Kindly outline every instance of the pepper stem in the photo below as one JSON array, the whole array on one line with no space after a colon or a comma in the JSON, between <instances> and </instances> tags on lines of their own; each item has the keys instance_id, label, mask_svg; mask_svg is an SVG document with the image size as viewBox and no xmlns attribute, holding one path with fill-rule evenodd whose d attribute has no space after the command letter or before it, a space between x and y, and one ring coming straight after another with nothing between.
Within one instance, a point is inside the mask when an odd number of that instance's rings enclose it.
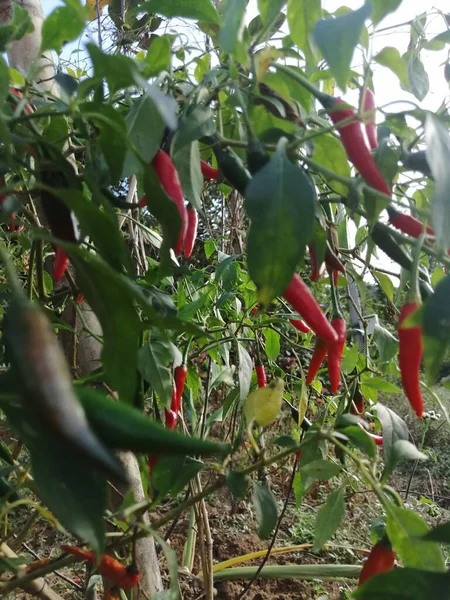
<instances>
[{"instance_id":1,"label":"pepper stem","mask_svg":"<svg viewBox=\"0 0 450 600\"><path fill-rule=\"evenodd\" d=\"M289 67L275 62L271 62L271 66L280 71L284 73L296 81L311 93L322 105L326 110L331 109L334 105L334 98L328 94L322 92L315 87L311 82L296 71L294 71Z\"/></svg>"},{"instance_id":2,"label":"pepper stem","mask_svg":"<svg viewBox=\"0 0 450 600\"><path fill-rule=\"evenodd\" d=\"M333 271L331 268L330 273L330 280L331 294L333 310L333 318L343 318L343 317L339 302L337 295L333 277Z\"/></svg>"},{"instance_id":3,"label":"pepper stem","mask_svg":"<svg viewBox=\"0 0 450 600\"><path fill-rule=\"evenodd\" d=\"M412 258L413 260L412 265L410 286L410 290L408 296L408 301L411 302L421 303L421 298L419 284L419 276L420 258L422 247L426 237L424 231L417 240L414 250Z\"/></svg>"}]
</instances>

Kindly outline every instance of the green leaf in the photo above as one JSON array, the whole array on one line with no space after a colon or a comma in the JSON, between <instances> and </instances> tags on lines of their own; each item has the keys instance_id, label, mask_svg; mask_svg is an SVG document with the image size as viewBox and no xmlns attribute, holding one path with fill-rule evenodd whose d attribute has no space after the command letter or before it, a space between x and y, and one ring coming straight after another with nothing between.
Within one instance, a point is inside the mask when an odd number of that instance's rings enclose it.
<instances>
[{"instance_id":1,"label":"green leaf","mask_svg":"<svg viewBox=\"0 0 450 600\"><path fill-rule=\"evenodd\" d=\"M390 382L374 376L366 376L362 381L362 388L368 389L372 389L378 391L388 393L401 393L401 389Z\"/></svg>"},{"instance_id":2,"label":"green leaf","mask_svg":"<svg viewBox=\"0 0 450 600\"><path fill-rule=\"evenodd\" d=\"M9 69L5 61L1 55L0 58L0 104L2 107L8 96L9 87Z\"/></svg>"},{"instance_id":3,"label":"green leaf","mask_svg":"<svg viewBox=\"0 0 450 600\"><path fill-rule=\"evenodd\" d=\"M347 375L351 373L358 364L359 356L359 349L357 344L354 344L350 347L348 346L344 348L344 352L342 361L341 366L341 371Z\"/></svg>"},{"instance_id":4,"label":"green leaf","mask_svg":"<svg viewBox=\"0 0 450 600\"><path fill-rule=\"evenodd\" d=\"M155 76L164 71L168 71L170 69L172 54L172 50L173 36L169 35L165 35L153 39L142 64L142 70L144 78L149 78Z\"/></svg>"},{"instance_id":5,"label":"green leaf","mask_svg":"<svg viewBox=\"0 0 450 600\"><path fill-rule=\"evenodd\" d=\"M390 541L394 549L399 555L405 567L418 568L428 571L441 572L445 572L445 563L440 549L437 543L425 541L418 539L428 532L430 528L419 514L409 509L396 506L390 506L387 515L387 533Z\"/></svg>"},{"instance_id":6,"label":"green leaf","mask_svg":"<svg viewBox=\"0 0 450 600\"><path fill-rule=\"evenodd\" d=\"M238 373L240 393L240 400L242 401L246 399L249 393L250 389L253 366L252 365L252 360L249 354L242 344L237 341L238 350L239 364Z\"/></svg>"},{"instance_id":7,"label":"green leaf","mask_svg":"<svg viewBox=\"0 0 450 600\"><path fill-rule=\"evenodd\" d=\"M425 571L409 568L395 569L391 572L378 575L371 578L353 592L353 597L362 600L421 600L440 599L448 598L450 594L450 578L448 574L433 573Z\"/></svg>"},{"instance_id":8,"label":"green leaf","mask_svg":"<svg viewBox=\"0 0 450 600\"><path fill-rule=\"evenodd\" d=\"M265 349L268 360L275 363L280 353L280 338L279 334L275 331L268 328L264 328L263 333L265 340Z\"/></svg>"},{"instance_id":9,"label":"green leaf","mask_svg":"<svg viewBox=\"0 0 450 600\"><path fill-rule=\"evenodd\" d=\"M429 541L433 541L441 543L448 545L450 544L450 521L441 524L437 526L423 536L423 539Z\"/></svg>"},{"instance_id":10,"label":"green leaf","mask_svg":"<svg viewBox=\"0 0 450 600\"><path fill-rule=\"evenodd\" d=\"M188 18L216 24L220 24L220 18L215 8L210 0L195 0L195 3L191 0L150 0L142 5L141 10L146 12L159 14L169 18L176 17Z\"/></svg>"},{"instance_id":11,"label":"green leaf","mask_svg":"<svg viewBox=\"0 0 450 600\"><path fill-rule=\"evenodd\" d=\"M339 527L344 516L345 508L344 498L345 488L343 487L328 495L326 502L320 510L317 516L315 524L313 552L318 550L332 537Z\"/></svg>"},{"instance_id":12,"label":"green leaf","mask_svg":"<svg viewBox=\"0 0 450 600\"><path fill-rule=\"evenodd\" d=\"M228 471L226 475L226 484L228 488L232 494L234 498L241 500L245 500L249 483L249 479L244 473L237 471Z\"/></svg>"},{"instance_id":13,"label":"green leaf","mask_svg":"<svg viewBox=\"0 0 450 600\"><path fill-rule=\"evenodd\" d=\"M193 141L191 144L185 145L179 150L175 148L172 157L173 162L178 172L184 195L187 201L199 211L203 210L201 199L201 194L203 190L203 177L201 171L199 145L197 141Z\"/></svg>"},{"instance_id":14,"label":"green leaf","mask_svg":"<svg viewBox=\"0 0 450 600\"><path fill-rule=\"evenodd\" d=\"M286 3L286 0L258 0L258 9L262 20L265 24L270 23L277 18L283 7Z\"/></svg>"},{"instance_id":15,"label":"green leaf","mask_svg":"<svg viewBox=\"0 0 450 600\"><path fill-rule=\"evenodd\" d=\"M374 275L380 286L382 290L386 295L391 302L395 301L394 300L394 295L395 289L392 281L390 277L386 274L375 270Z\"/></svg>"},{"instance_id":16,"label":"green leaf","mask_svg":"<svg viewBox=\"0 0 450 600\"><path fill-rule=\"evenodd\" d=\"M252 498L255 511L256 520L258 525L258 533L261 539L268 539L270 536L277 523L278 517L278 509L275 497L272 491L260 482L255 482L253 485L253 491Z\"/></svg>"},{"instance_id":17,"label":"green leaf","mask_svg":"<svg viewBox=\"0 0 450 600\"><path fill-rule=\"evenodd\" d=\"M429 90L429 80L428 75L423 64L418 57L413 53L408 63L408 73L410 88L411 91L418 100L421 101L425 98Z\"/></svg>"},{"instance_id":18,"label":"green leaf","mask_svg":"<svg viewBox=\"0 0 450 600\"><path fill-rule=\"evenodd\" d=\"M450 292L450 276L447 276L438 283L433 295L428 298L424 308L423 321L424 355L424 361L427 377L430 383L434 383L438 374L440 366L445 357L446 350L450 342L450 304L448 300Z\"/></svg>"},{"instance_id":19,"label":"green leaf","mask_svg":"<svg viewBox=\"0 0 450 600\"><path fill-rule=\"evenodd\" d=\"M136 63L130 58L120 54L110 55L103 53L99 47L91 43L86 46L93 64L95 80L99 82L105 78L112 93L122 90L135 84L135 77L138 71Z\"/></svg>"},{"instance_id":20,"label":"green leaf","mask_svg":"<svg viewBox=\"0 0 450 600\"><path fill-rule=\"evenodd\" d=\"M383 448L385 467L383 474L383 479L386 480L395 466L395 461L396 459L394 446L398 440L408 440L409 435L407 426L403 420L394 412L380 403L377 403L376 408L377 416L382 426L383 438Z\"/></svg>"},{"instance_id":21,"label":"green leaf","mask_svg":"<svg viewBox=\"0 0 450 600\"><path fill-rule=\"evenodd\" d=\"M432 222L436 235L436 241L439 248L445 251L450 247L450 175L448 167L450 156L450 139L447 128L442 122L431 113L428 113L425 121L426 154L427 160L434 178L434 190L432 202Z\"/></svg>"},{"instance_id":22,"label":"green leaf","mask_svg":"<svg viewBox=\"0 0 450 600\"><path fill-rule=\"evenodd\" d=\"M88 544L96 553L101 553L104 548L105 525L104 514L106 507L106 477L99 472L68 443L54 438L41 428L35 416L21 406L4 407L7 418L25 443L31 455L32 471L40 498L55 515L66 529Z\"/></svg>"},{"instance_id":23,"label":"green leaf","mask_svg":"<svg viewBox=\"0 0 450 600\"><path fill-rule=\"evenodd\" d=\"M214 121L214 114L210 108L198 105L187 115L182 117L179 123L179 127L172 146L175 150L179 150L184 146L205 136L209 136L214 134L216 129Z\"/></svg>"},{"instance_id":24,"label":"green leaf","mask_svg":"<svg viewBox=\"0 0 450 600\"><path fill-rule=\"evenodd\" d=\"M74 0L66 0L66 6L60 6L54 9L52 13L46 18L42 26L42 33L41 52L47 50L53 50L60 53L64 44L79 37L85 26L85 16L84 11L79 2Z\"/></svg>"},{"instance_id":25,"label":"green leaf","mask_svg":"<svg viewBox=\"0 0 450 600\"><path fill-rule=\"evenodd\" d=\"M13 18L12 22L6 25L0 26L0 51L5 52L7 48L6 47L8 43L15 40L19 40L27 33L32 32L34 28L31 20L31 16L29 11L18 4L17 2L12 3L13 13ZM22 86L24 82L20 82Z\"/></svg>"},{"instance_id":26,"label":"green leaf","mask_svg":"<svg viewBox=\"0 0 450 600\"><path fill-rule=\"evenodd\" d=\"M127 130L126 123L122 115L111 106L107 104L89 102L80 105L80 110L83 114L83 117L92 121L98 130L97 140L109 169L111 181L112 185L117 185L122 177L122 173L128 146Z\"/></svg>"},{"instance_id":27,"label":"green leaf","mask_svg":"<svg viewBox=\"0 0 450 600\"><path fill-rule=\"evenodd\" d=\"M398 78L403 89L409 90L408 68L407 64L395 47L384 47L378 54L374 56L374 61L381 65L390 69Z\"/></svg>"},{"instance_id":28,"label":"green leaf","mask_svg":"<svg viewBox=\"0 0 450 600\"><path fill-rule=\"evenodd\" d=\"M192 479L205 467L203 462L190 457L185 457L181 462L179 457L164 457L158 461L152 472L151 479L152 485L156 491L156 497L152 500L158 504L169 492L173 498L182 492L189 482Z\"/></svg>"},{"instance_id":29,"label":"green leaf","mask_svg":"<svg viewBox=\"0 0 450 600\"><path fill-rule=\"evenodd\" d=\"M378 24L384 17L393 12L400 6L403 0L370 0L373 10L372 20L374 24Z\"/></svg>"},{"instance_id":30,"label":"green leaf","mask_svg":"<svg viewBox=\"0 0 450 600\"><path fill-rule=\"evenodd\" d=\"M174 356L171 343L166 340L152 336L149 342L140 349L138 355L138 369L144 379L149 383L151 387L158 395L164 406L168 409L170 408L172 391L172 374L171 363L173 362Z\"/></svg>"},{"instance_id":31,"label":"green leaf","mask_svg":"<svg viewBox=\"0 0 450 600\"><path fill-rule=\"evenodd\" d=\"M342 143L335 137L330 134L326 134L314 139L314 159L324 167L334 172L340 176L350 178L350 166L346 156ZM325 176L334 191L341 195L345 196L349 193L346 185L326 176Z\"/></svg>"},{"instance_id":32,"label":"green leaf","mask_svg":"<svg viewBox=\"0 0 450 600\"><path fill-rule=\"evenodd\" d=\"M136 367L140 325L140 321L134 305L134 298L121 275L115 272L97 256L85 250L68 245L65 249L75 269L77 283L86 300L97 316L100 322L103 334L103 342L102 359L107 379L112 389L118 392L121 399L132 403L136 387L137 375Z\"/></svg>"},{"instance_id":33,"label":"green leaf","mask_svg":"<svg viewBox=\"0 0 450 600\"><path fill-rule=\"evenodd\" d=\"M332 462L327 460L317 459L310 462L300 468L300 472L302 476L307 477L314 480L327 480L340 474L341 468L336 464Z\"/></svg>"},{"instance_id":34,"label":"green leaf","mask_svg":"<svg viewBox=\"0 0 450 600\"><path fill-rule=\"evenodd\" d=\"M357 425L352 425L344 428L339 428L339 433L347 436L352 444L373 459L376 456L377 452L375 443L368 433L361 427Z\"/></svg>"},{"instance_id":35,"label":"green leaf","mask_svg":"<svg viewBox=\"0 0 450 600\"><path fill-rule=\"evenodd\" d=\"M144 160L150 162L154 157L160 146L164 131L164 122L156 105L151 97L147 93L133 103L125 119L128 130L128 139L131 146L134 146ZM141 170L141 162L131 150L128 150L126 157L123 175L128 176Z\"/></svg>"},{"instance_id":36,"label":"green leaf","mask_svg":"<svg viewBox=\"0 0 450 600\"><path fill-rule=\"evenodd\" d=\"M249 273L258 288L260 303L267 305L288 286L297 265L304 254L306 245L311 238L314 226L315 204L315 191L301 167L290 162L285 153L287 140L283 139L279 142L277 150L268 163L252 179L246 189L245 200L246 208L251 221L247 248Z\"/></svg>"},{"instance_id":37,"label":"green leaf","mask_svg":"<svg viewBox=\"0 0 450 600\"><path fill-rule=\"evenodd\" d=\"M310 39L311 33L315 24L322 16L321 0L288 0L287 7L287 16L290 34L294 43L304 52L308 62L315 58L315 51L311 46Z\"/></svg>"},{"instance_id":38,"label":"green leaf","mask_svg":"<svg viewBox=\"0 0 450 600\"><path fill-rule=\"evenodd\" d=\"M374 329L373 338L379 354L379 359L381 364L389 362L395 357L398 351L398 340L386 329L377 324L376 324Z\"/></svg>"},{"instance_id":39,"label":"green leaf","mask_svg":"<svg viewBox=\"0 0 450 600\"><path fill-rule=\"evenodd\" d=\"M314 29L314 38L329 66L330 70L334 76L339 87L345 91L351 63L354 51L359 42L364 25L366 19L370 17L372 10L370 3L366 3L359 9L348 13L333 19L322 19L317 22ZM336 52L336 48L339 48L339 52Z\"/></svg>"},{"instance_id":40,"label":"green leaf","mask_svg":"<svg viewBox=\"0 0 450 600\"><path fill-rule=\"evenodd\" d=\"M222 15L222 20L220 32L220 47L223 52L231 55L235 54L236 44L242 40L242 34L244 23L244 18L247 2L246 0L225 0L225 3Z\"/></svg>"}]
</instances>

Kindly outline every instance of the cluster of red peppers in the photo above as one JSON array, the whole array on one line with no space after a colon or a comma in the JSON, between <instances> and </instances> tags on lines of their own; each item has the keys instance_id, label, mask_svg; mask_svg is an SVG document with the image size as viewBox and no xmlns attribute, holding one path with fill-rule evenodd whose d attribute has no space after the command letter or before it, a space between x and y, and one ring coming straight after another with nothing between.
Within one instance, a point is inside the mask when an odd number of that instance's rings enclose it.
<instances>
[{"instance_id":1,"label":"cluster of red peppers","mask_svg":"<svg viewBox=\"0 0 450 600\"><path fill-rule=\"evenodd\" d=\"M176 429L177 419L181 406L182 398L187 376L187 368L185 364L183 364L175 368L172 387L172 393L170 409L165 409L165 427L171 430ZM149 474L151 474L158 461L159 457L155 455L149 457L148 462Z\"/></svg>"},{"instance_id":2,"label":"cluster of red peppers","mask_svg":"<svg viewBox=\"0 0 450 600\"><path fill-rule=\"evenodd\" d=\"M176 243L174 249L175 254L180 255L183 251L186 258L191 257L197 234L198 222L198 214L195 208L189 205L186 209L183 192L178 173L168 153L163 150L159 150L156 154L151 163L158 177L161 186L169 198L173 201L177 208L181 219L181 229ZM200 166L203 177L210 180L218 180L220 175L219 171L204 161L200 160ZM147 199L144 194L138 205L142 207L147 205Z\"/></svg>"},{"instance_id":3,"label":"cluster of red peppers","mask_svg":"<svg viewBox=\"0 0 450 600\"><path fill-rule=\"evenodd\" d=\"M114 558L108 555L102 555L99 561L95 552L88 551L76 546L63 545L62 548L65 552L83 560L96 567L99 573L106 578L116 586L125 590L129 590L135 587L138 583L141 577L134 564L127 567Z\"/></svg>"}]
</instances>

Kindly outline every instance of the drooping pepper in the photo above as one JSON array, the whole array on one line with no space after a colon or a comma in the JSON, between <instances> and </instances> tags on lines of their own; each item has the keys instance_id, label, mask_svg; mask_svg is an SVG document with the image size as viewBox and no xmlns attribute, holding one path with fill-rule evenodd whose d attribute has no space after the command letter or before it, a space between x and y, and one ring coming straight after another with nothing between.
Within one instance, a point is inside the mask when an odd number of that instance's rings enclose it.
<instances>
[{"instance_id":1,"label":"drooping pepper","mask_svg":"<svg viewBox=\"0 0 450 600\"><path fill-rule=\"evenodd\" d=\"M365 118L365 125L367 136L371 150L375 150L378 146L377 129L375 112L376 110L376 105L374 92L370 88L366 88L364 91L363 105L362 108L365 113L369 113Z\"/></svg>"},{"instance_id":2,"label":"drooping pepper","mask_svg":"<svg viewBox=\"0 0 450 600\"><path fill-rule=\"evenodd\" d=\"M267 380L264 366L260 361L256 361L255 368L256 375L257 377L257 381L258 387L265 387L267 384Z\"/></svg>"},{"instance_id":3,"label":"drooping pepper","mask_svg":"<svg viewBox=\"0 0 450 600\"><path fill-rule=\"evenodd\" d=\"M219 170L211 166L210 164L203 160L200 160L200 164L202 176L206 179L211 180L218 180L220 174Z\"/></svg>"},{"instance_id":4,"label":"drooping pepper","mask_svg":"<svg viewBox=\"0 0 450 600\"><path fill-rule=\"evenodd\" d=\"M375 575L391 571L394 566L395 560L395 555L386 537L385 537L372 548L370 553L364 564L359 577L359 586Z\"/></svg>"},{"instance_id":5,"label":"drooping pepper","mask_svg":"<svg viewBox=\"0 0 450 600\"><path fill-rule=\"evenodd\" d=\"M77 234L72 213L68 207L56 196L45 190L41 191L41 203L51 231L54 236L68 242L77 242ZM43 183L50 187L57 188L63 188L69 185L66 173L59 171L51 171L46 169L42 171L41 175ZM64 250L55 244L54 280L59 281L66 271L69 261ZM67 168L73 169L73 167L67 162Z\"/></svg>"},{"instance_id":6,"label":"drooping pepper","mask_svg":"<svg viewBox=\"0 0 450 600\"><path fill-rule=\"evenodd\" d=\"M119 481L127 481L122 464L108 449L93 431L82 406L73 389L71 375L65 358L52 327L45 314L24 296L19 284L10 274L9 282L13 291L13 296L5 320L5 337L14 373L20 385L22 399L26 411L29 412L47 434L61 440L67 445L71 445L74 452L87 458L91 464Z\"/></svg>"},{"instance_id":7,"label":"drooping pepper","mask_svg":"<svg viewBox=\"0 0 450 600\"><path fill-rule=\"evenodd\" d=\"M328 357L327 363L330 386L332 394L336 394L340 385L341 368L342 356L346 340L346 330L347 332L346 322L342 315L339 305L334 282L333 275L330 276L331 284L331 291L334 314L331 324L335 330L338 336L336 342L329 343L327 351Z\"/></svg>"},{"instance_id":8,"label":"drooping pepper","mask_svg":"<svg viewBox=\"0 0 450 600\"><path fill-rule=\"evenodd\" d=\"M327 350L328 348L326 342L319 337L317 337L313 354L310 364L309 364L306 381L306 384L309 385L313 382L315 378L317 373L321 366L327 354Z\"/></svg>"},{"instance_id":9,"label":"drooping pepper","mask_svg":"<svg viewBox=\"0 0 450 600\"><path fill-rule=\"evenodd\" d=\"M176 204L181 220L181 226L178 238L174 248L175 254L179 255L182 251L187 229L187 211L184 202L183 192L177 171L169 155L164 150L159 150L156 154L152 161L152 165L158 177L160 183L166 194ZM140 207L147 205L147 196L143 196L139 203Z\"/></svg>"},{"instance_id":10,"label":"drooping pepper","mask_svg":"<svg viewBox=\"0 0 450 600\"><path fill-rule=\"evenodd\" d=\"M416 248L412 272L410 290L406 301L401 309L398 324L399 350L399 366L401 374L402 386L411 406L419 418L422 418L424 410L424 405L420 389L420 367L423 354L422 325L408 325L406 322L408 318L420 308L421 304L418 282L418 272L421 246L420 239Z\"/></svg>"},{"instance_id":11,"label":"drooping pepper","mask_svg":"<svg viewBox=\"0 0 450 600\"><path fill-rule=\"evenodd\" d=\"M289 285L282 295L299 314L310 328L321 338L328 343L332 343L337 341L337 334L323 313L318 303L305 283L296 272L293 276Z\"/></svg>"},{"instance_id":12,"label":"drooping pepper","mask_svg":"<svg viewBox=\"0 0 450 600\"><path fill-rule=\"evenodd\" d=\"M171 409L169 410L165 409L165 423L166 427L170 430L172 430L176 428L177 418L177 412Z\"/></svg>"},{"instance_id":13,"label":"drooping pepper","mask_svg":"<svg viewBox=\"0 0 450 600\"><path fill-rule=\"evenodd\" d=\"M186 235L184 241L184 254L187 259L191 257L197 234L198 222L198 214L195 208L190 205L187 209L187 226Z\"/></svg>"},{"instance_id":14,"label":"drooping pepper","mask_svg":"<svg viewBox=\"0 0 450 600\"><path fill-rule=\"evenodd\" d=\"M126 566L114 558L108 555L102 555L100 561L98 561L96 554L92 552L75 546L64 545L60 548L65 552L73 555L95 566L100 574L104 576L117 586L125 590L129 590L136 586L140 579L140 574L134 565Z\"/></svg>"},{"instance_id":15,"label":"drooping pepper","mask_svg":"<svg viewBox=\"0 0 450 600\"><path fill-rule=\"evenodd\" d=\"M389 196L391 195L391 191L384 178L380 172L371 153L369 142L364 124L357 119L339 128L341 122L352 117L357 117L357 111L353 108L345 104L341 98L333 98L332 105L328 96L327 100L322 102L324 106L329 112L330 119L337 127L340 134L341 140L349 160L359 172L365 181L373 188Z\"/></svg>"},{"instance_id":16,"label":"drooping pepper","mask_svg":"<svg viewBox=\"0 0 450 600\"><path fill-rule=\"evenodd\" d=\"M423 224L417 219L410 214L402 213L391 207L388 207L387 211L389 216L389 222L398 230L414 238L420 237L424 230ZM430 226L426 226L425 230L428 235L433 236L435 235L434 229Z\"/></svg>"},{"instance_id":17,"label":"drooping pepper","mask_svg":"<svg viewBox=\"0 0 450 600\"><path fill-rule=\"evenodd\" d=\"M220 171L230 185L236 189L240 194L244 195L247 186L251 179L250 174L238 156L229 148L224 148L220 145L220 141L217 135L203 137L201 141L212 146L215 154Z\"/></svg>"},{"instance_id":18,"label":"drooping pepper","mask_svg":"<svg viewBox=\"0 0 450 600\"><path fill-rule=\"evenodd\" d=\"M53 276L55 282L59 282L63 276L67 269L69 263L69 259L64 250L60 246L56 246L55 251L54 271Z\"/></svg>"},{"instance_id":19,"label":"drooping pepper","mask_svg":"<svg viewBox=\"0 0 450 600\"><path fill-rule=\"evenodd\" d=\"M407 318L419 309L421 304L420 300L409 300L402 306L398 323L399 349L399 366L401 373L402 386L411 406L420 419L423 415L424 407L420 389L420 366L423 353L422 326L405 327L404 323Z\"/></svg>"},{"instance_id":20,"label":"drooping pepper","mask_svg":"<svg viewBox=\"0 0 450 600\"><path fill-rule=\"evenodd\" d=\"M177 415L181 406L182 396L184 389L187 376L187 368L184 364L175 368L174 375L174 386L176 391L175 396L175 402L172 397L172 404L171 408Z\"/></svg>"},{"instance_id":21,"label":"drooping pepper","mask_svg":"<svg viewBox=\"0 0 450 600\"><path fill-rule=\"evenodd\" d=\"M290 322L294 328L295 328L302 333L306 334L310 332L310 330L306 323L300 319L290 319Z\"/></svg>"}]
</instances>

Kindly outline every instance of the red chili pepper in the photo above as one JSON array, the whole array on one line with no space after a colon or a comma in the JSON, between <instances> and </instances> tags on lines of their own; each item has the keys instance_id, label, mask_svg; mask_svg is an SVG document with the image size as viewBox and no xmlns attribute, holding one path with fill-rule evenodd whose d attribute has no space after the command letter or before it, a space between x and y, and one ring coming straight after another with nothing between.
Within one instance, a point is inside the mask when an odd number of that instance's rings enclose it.
<instances>
[{"instance_id":1,"label":"red chili pepper","mask_svg":"<svg viewBox=\"0 0 450 600\"><path fill-rule=\"evenodd\" d=\"M339 128L339 123L352 117L357 117L357 112L354 108L345 106L341 98L334 98L334 106L342 105L343 107L329 112L330 119L338 128L343 146L350 161L369 185L375 189L389 196L391 195L391 191L384 178L380 172L372 156L364 124L360 121L356 120Z\"/></svg>"},{"instance_id":2,"label":"red chili pepper","mask_svg":"<svg viewBox=\"0 0 450 600\"><path fill-rule=\"evenodd\" d=\"M318 265L317 256L315 250L312 246L308 246L309 250L311 265L311 270L310 279L312 282L316 282L321 279L323 268L323 263L320 265Z\"/></svg>"},{"instance_id":3,"label":"red chili pepper","mask_svg":"<svg viewBox=\"0 0 450 600\"><path fill-rule=\"evenodd\" d=\"M290 323L299 331L302 333L306 334L310 332L309 328L303 321L299 319L295 320L294 319L290 319Z\"/></svg>"},{"instance_id":4,"label":"red chili pepper","mask_svg":"<svg viewBox=\"0 0 450 600\"><path fill-rule=\"evenodd\" d=\"M394 566L395 558L395 554L390 547L379 542L372 548L372 549L362 568L359 580L359 586L375 575L391 571Z\"/></svg>"},{"instance_id":5,"label":"red chili pepper","mask_svg":"<svg viewBox=\"0 0 450 600\"><path fill-rule=\"evenodd\" d=\"M187 376L187 368L184 364L175 368L174 375L174 387L176 391L175 394L175 399L172 395L172 403L171 408L177 415L180 409L182 400L182 396L184 389Z\"/></svg>"},{"instance_id":6,"label":"red chili pepper","mask_svg":"<svg viewBox=\"0 0 450 600\"><path fill-rule=\"evenodd\" d=\"M421 222L411 215L400 212L393 208L388 207L389 221L393 226L402 232L414 238L418 238L423 232L424 228ZM434 230L431 226L426 226L425 232L433 237L435 234Z\"/></svg>"},{"instance_id":7,"label":"red chili pepper","mask_svg":"<svg viewBox=\"0 0 450 600\"><path fill-rule=\"evenodd\" d=\"M198 214L194 207L189 206L187 209L187 229L185 238L184 243L184 254L187 259L191 257L197 234L198 222Z\"/></svg>"},{"instance_id":8,"label":"red chili pepper","mask_svg":"<svg viewBox=\"0 0 450 600\"><path fill-rule=\"evenodd\" d=\"M359 393L360 394L355 394L350 410L350 413L354 415L361 415L364 413L365 409L365 405L363 396Z\"/></svg>"},{"instance_id":9,"label":"red chili pepper","mask_svg":"<svg viewBox=\"0 0 450 600\"><path fill-rule=\"evenodd\" d=\"M19 91L14 88L10 88L9 92L14 95L20 100L24 99L23 98L23 94ZM29 104L25 104L24 111L26 115L32 114L34 111L33 107Z\"/></svg>"},{"instance_id":10,"label":"red chili pepper","mask_svg":"<svg viewBox=\"0 0 450 600\"><path fill-rule=\"evenodd\" d=\"M258 387L265 387L267 383L266 375L264 366L260 363L256 363L255 368L257 379Z\"/></svg>"},{"instance_id":11,"label":"red chili pepper","mask_svg":"<svg viewBox=\"0 0 450 600\"><path fill-rule=\"evenodd\" d=\"M332 343L337 341L337 334L328 321L310 290L305 283L296 272L293 276L289 285L284 292L283 296L300 315L306 323L318 336L322 338L328 343Z\"/></svg>"},{"instance_id":12,"label":"red chili pepper","mask_svg":"<svg viewBox=\"0 0 450 600\"><path fill-rule=\"evenodd\" d=\"M176 428L177 418L177 414L173 409L169 410L165 409L165 423L166 427L170 430L172 430Z\"/></svg>"},{"instance_id":13,"label":"red chili pepper","mask_svg":"<svg viewBox=\"0 0 450 600\"><path fill-rule=\"evenodd\" d=\"M333 318L331 324L338 335L338 341L328 345L328 371L331 390L332 394L336 394L340 385L341 365L343 349L344 349L346 340L346 329L347 329L345 320L340 316Z\"/></svg>"},{"instance_id":14,"label":"red chili pepper","mask_svg":"<svg viewBox=\"0 0 450 600\"><path fill-rule=\"evenodd\" d=\"M403 388L411 406L419 418L423 417L424 407L420 389L420 366L423 353L422 326L404 327L403 322L420 307L420 300L409 300L402 306L398 323L399 347L399 366Z\"/></svg>"},{"instance_id":15,"label":"red chili pepper","mask_svg":"<svg viewBox=\"0 0 450 600\"><path fill-rule=\"evenodd\" d=\"M383 440L382 436L370 433L369 432L369 436L374 440L375 444L379 446L383 445Z\"/></svg>"},{"instance_id":16,"label":"red chili pepper","mask_svg":"<svg viewBox=\"0 0 450 600\"><path fill-rule=\"evenodd\" d=\"M220 171L212 166L204 160L200 160L200 164L202 176L206 179L213 180L218 180L218 179L220 175Z\"/></svg>"},{"instance_id":17,"label":"red chili pepper","mask_svg":"<svg viewBox=\"0 0 450 600\"><path fill-rule=\"evenodd\" d=\"M321 366L327 354L328 348L326 342L319 337L316 340L315 346L312 358L307 373L306 384L310 385L315 378L317 373Z\"/></svg>"},{"instance_id":18,"label":"red chili pepper","mask_svg":"<svg viewBox=\"0 0 450 600\"><path fill-rule=\"evenodd\" d=\"M377 131L376 118L375 113L376 109L375 94L370 88L366 88L364 92L363 105L363 111L368 114L365 121L365 125L367 136L371 150L375 150L378 146Z\"/></svg>"},{"instance_id":19,"label":"red chili pepper","mask_svg":"<svg viewBox=\"0 0 450 600\"><path fill-rule=\"evenodd\" d=\"M187 211L184 202L183 193L179 178L178 173L170 157L166 152L159 150L152 161L152 165L155 170L161 185L167 195L177 206L181 219L181 227L178 239L174 248L174 250L177 255L181 254L187 229ZM148 203L145 195L139 202L139 207L143 207Z\"/></svg>"},{"instance_id":20,"label":"red chili pepper","mask_svg":"<svg viewBox=\"0 0 450 600\"><path fill-rule=\"evenodd\" d=\"M53 277L55 282L59 282L63 276L69 264L69 260L64 250L60 247L56 246L55 252L54 271Z\"/></svg>"},{"instance_id":21,"label":"red chili pepper","mask_svg":"<svg viewBox=\"0 0 450 600\"><path fill-rule=\"evenodd\" d=\"M325 262L326 266L344 274L346 273L344 265L328 243L325 254Z\"/></svg>"},{"instance_id":22,"label":"red chili pepper","mask_svg":"<svg viewBox=\"0 0 450 600\"><path fill-rule=\"evenodd\" d=\"M151 475L154 468L158 462L159 460L159 456L154 455L150 455L148 461L148 465L149 475Z\"/></svg>"},{"instance_id":23,"label":"red chili pepper","mask_svg":"<svg viewBox=\"0 0 450 600\"><path fill-rule=\"evenodd\" d=\"M17 225L13 222L15 222L15 216L12 212L9 216L10 223L8 225L8 230L13 231L17 229ZM8 196L5 194L0 194L0 203L1 205L5 201ZM0 188L4 187L4 182L0 178ZM19 232L24 229L22 225L19 229Z\"/></svg>"},{"instance_id":24,"label":"red chili pepper","mask_svg":"<svg viewBox=\"0 0 450 600\"><path fill-rule=\"evenodd\" d=\"M95 566L100 574L104 576L117 586L123 589L131 589L136 586L140 579L140 575L134 566L127 567L117 560L108 555L102 555L100 562L98 563L96 554L75 546L62 545L62 549L66 552L84 560Z\"/></svg>"},{"instance_id":25,"label":"red chili pepper","mask_svg":"<svg viewBox=\"0 0 450 600\"><path fill-rule=\"evenodd\" d=\"M82 294L78 294L76 300L77 304L81 304L84 300L84 296Z\"/></svg>"},{"instance_id":26,"label":"red chili pepper","mask_svg":"<svg viewBox=\"0 0 450 600\"><path fill-rule=\"evenodd\" d=\"M333 282L334 286L337 286L338 282L339 275L339 271L331 266L330 264L326 262L326 266L328 274L333 277Z\"/></svg>"}]
</instances>

